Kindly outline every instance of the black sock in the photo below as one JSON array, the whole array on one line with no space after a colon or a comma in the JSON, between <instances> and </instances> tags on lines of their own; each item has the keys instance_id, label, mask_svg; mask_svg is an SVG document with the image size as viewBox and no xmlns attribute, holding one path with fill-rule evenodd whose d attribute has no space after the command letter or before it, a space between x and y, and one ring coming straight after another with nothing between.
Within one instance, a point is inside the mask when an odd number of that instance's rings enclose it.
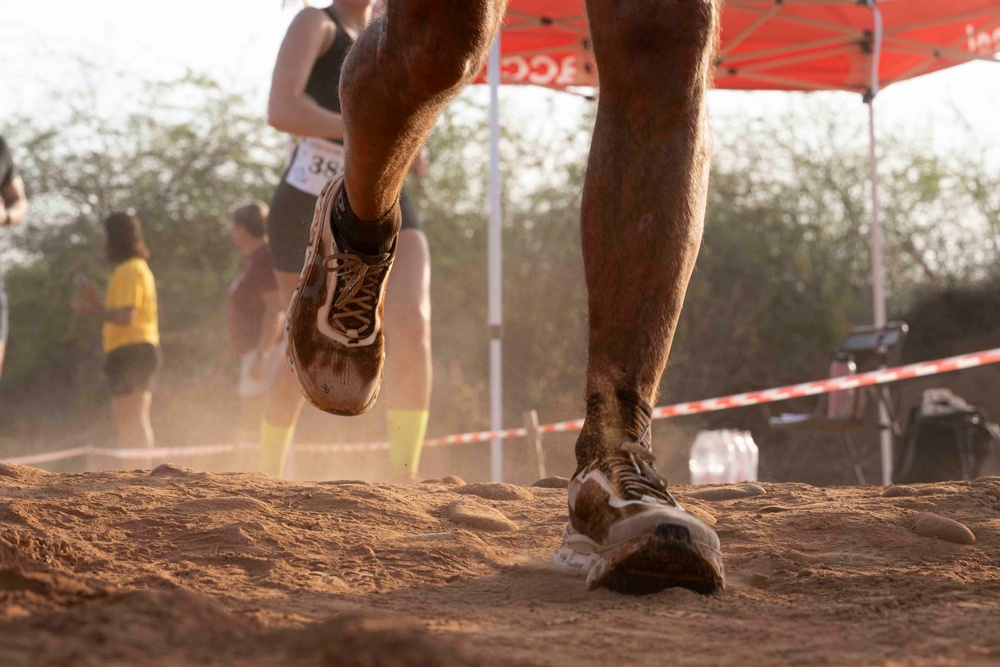
<instances>
[{"instance_id":1,"label":"black sock","mask_svg":"<svg viewBox=\"0 0 1000 667\"><path fill-rule=\"evenodd\" d=\"M593 394L587 397L586 421L576 444L577 467L581 469L595 460L617 449L619 445L625 442L638 442L651 422L652 408L634 391L616 390L613 395Z\"/></svg>"},{"instance_id":2,"label":"black sock","mask_svg":"<svg viewBox=\"0 0 1000 667\"><path fill-rule=\"evenodd\" d=\"M375 221L363 220L354 213L348 201L346 187L342 187L338 199L334 205L330 225L352 250L365 255L377 255L390 252L393 248L401 226L401 215L398 201L390 210Z\"/></svg>"}]
</instances>

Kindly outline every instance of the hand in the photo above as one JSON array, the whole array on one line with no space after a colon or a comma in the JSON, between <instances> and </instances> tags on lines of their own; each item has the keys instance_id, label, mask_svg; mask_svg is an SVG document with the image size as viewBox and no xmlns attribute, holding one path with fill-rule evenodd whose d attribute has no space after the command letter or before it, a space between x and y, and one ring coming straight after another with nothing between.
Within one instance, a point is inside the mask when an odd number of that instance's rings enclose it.
<instances>
[{"instance_id":1,"label":"hand","mask_svg":"<svg viewBox=\"0 0 1000 667\"><path fill-rule=\"evenodd\" d=\"M101 311L88 301L86 301L75 297L71 300L70 305L71 309L77 314L87 316L99 316Z\"/></svg>"},{"instance_id":2,"label":"hand","mask_svg":"<svg viewBox=\"0 0 1000 667\"><path fill-rule=\"evenodd\" d=\"M99 288L83 274L78 273L73 276L72 282L77 291L78 296L95 306L101 306L101 298Z\"/></svg>"},{"instance_id":3,"label":"hand","mask_svg":"<svg viewBox=\"0 0 1000 667\"><path fill-rule=\"evenodd\" d=\"M420 148L420 150L414 159L408 172L417 178L423 178L429 171L431 162L429 152L425 146Z\"/></svg>"}]
</instances>

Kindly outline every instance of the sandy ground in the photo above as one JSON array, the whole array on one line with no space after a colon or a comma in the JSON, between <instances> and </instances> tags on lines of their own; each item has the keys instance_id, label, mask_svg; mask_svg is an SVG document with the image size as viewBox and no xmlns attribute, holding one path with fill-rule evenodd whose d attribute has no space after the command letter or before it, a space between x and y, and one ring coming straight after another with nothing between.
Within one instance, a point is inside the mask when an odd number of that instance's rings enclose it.
<instances>
[{"instance_id":1,"label":"sandy ground","mask_svg":"<svg viewBox=\"0 0 1000 667\"><path fill-rule=\"evenodd\" d=\"M170 465L149 471L50 474L32 468L0 465L0 665L500 665L720 665L805 664L966 665L1000 663L1000 478L897 489L888 497L877 487L817 488L805 485L777 484L719 489L676 487L693 510L716 522L726 558L728 589L710 598L678 589L641 598L585 589L583 582L548 565L565 520L564 489L466 484L455 478L405 486L352 482L280 482L257 475L200 473ZM932 535L967 542L973 537L959 526L941 528L926 511L962 522L975 534L974 544L959 544Z\"/></svg>"}]
</instances>

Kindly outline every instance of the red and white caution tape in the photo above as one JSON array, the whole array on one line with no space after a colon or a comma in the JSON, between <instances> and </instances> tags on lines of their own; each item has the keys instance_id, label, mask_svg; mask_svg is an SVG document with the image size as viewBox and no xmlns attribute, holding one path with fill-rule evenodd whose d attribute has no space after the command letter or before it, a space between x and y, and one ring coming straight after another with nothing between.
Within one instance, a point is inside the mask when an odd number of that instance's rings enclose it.
<instances>
[{"instance_id":1,"label":"red and white caution tape","mask_svg":"<svg viewBox=\"0 0 1000 667\"><path fill-rule=\"evenodd\" d=\"M718 411L781 401L853 388L891 383L909 379L967 369L1000 362L1000 347L991 350L863 373L746 393L658 407L653 410L653 419L659 419ZM120 459L156 459L208 455L256 449L258 445L249 443L184 447L143 449L120 449L84 447L6 459L0 459L0 463L32 465L94 454ZM429 447L476 443L527 436L527 431L524 427L499 431L485 431L451 435L427 440L424 444ZM375 451L389 449L387 442L366 442L368 443L302 444L293 446L296 452L332 453ZM579 419L542 425L538 429L543 433L578 431L583 427L584 420Z\"/></svg>"},{"instance_id":2,"label":"red and white caution tape","mask_svg":"<svg viewBox=\"0 0 1000 667\"><path fill-rule=\"evenodd\" d=\"M243 450L259 450L259 445L255 443L238 443L236 444L223 444L160 448L126 448L118 449L114 448L92 447L88 453L92 455L103 456L118 459L141 459L204 456L220 454Z\"/></svg>"},{"instance_id":3,"label":"red and white caution tape","mask_svg":"<svg viewBox=\"0 0 1000 667\"><path fill-rule=\"evenodd\" d=\"M991 350L863 373L826 379L794 385L709 399L658 407L653 410L653 419L659 419L724 410L785 400L853 388L897 382L903 380L977 367L1000 362L1000 347ZM584 420L572 420L539 426L543 433L581 430Z\"/></svg>"},{"instance_id":4,"label":"red and white caution tape","mask_svg":"<svg viewBox=\"0 0 1000 667\"><path fill-rule=\"evenodd\" d=\"M93 448L89 446L84 446L75 448L44 453L10 458L0 460L0 463L6 464L25 465L36 465L42 463L52 462L78 456L85 456L89 454Z\"/></svg>"},{"instance_id":5,"label":"red and white caution tape","mask_svg":"<svg viewBox=\"0 0 1000 667\"><path fill-rule=\"evenodd\" d=\"M510 429L494 432L478 432L452 435L425 441L425 446L436 446L466 444L483 442L495 439L506 439L510 438L523 437L527 435L527 430L523 427Z\"/></svg>"},{"instance_id":6,"label":"red and white caution tape","mask_svg":"<svg viewBox=\"0 0 1000 667\"><path fill-rule=\"evenodd\" d=\"M319 444L296 444L292 446L296 453L333 453L356 452L377 451L389 449L389 442L377 442L343 443Z\"/></svg>"}]
</instances>

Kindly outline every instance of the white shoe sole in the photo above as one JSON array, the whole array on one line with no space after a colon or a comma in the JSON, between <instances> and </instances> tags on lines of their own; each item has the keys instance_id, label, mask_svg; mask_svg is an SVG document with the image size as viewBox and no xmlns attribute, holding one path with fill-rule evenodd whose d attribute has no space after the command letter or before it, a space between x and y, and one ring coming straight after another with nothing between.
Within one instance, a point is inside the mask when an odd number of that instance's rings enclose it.
<instances>
[{"instance_id":1,"label":"white shoe sole","mask_svg":"<svg viewBox=\"0 0 1000 667\"><path fill-rule=\"evenodd\" d=\"M632 538L609 544L598 543L566 526L563 543L552 559L557 565L585 574L588 586L592 589L604 586L623 593L636 594L654 593L671 587L682 587L706 594L722 590L724 586L724 571L721 552L717 540L697 539L704 530L712 530L693 517L687 522L688 516L666 517Z\"/></svg>"}]
</instances>

